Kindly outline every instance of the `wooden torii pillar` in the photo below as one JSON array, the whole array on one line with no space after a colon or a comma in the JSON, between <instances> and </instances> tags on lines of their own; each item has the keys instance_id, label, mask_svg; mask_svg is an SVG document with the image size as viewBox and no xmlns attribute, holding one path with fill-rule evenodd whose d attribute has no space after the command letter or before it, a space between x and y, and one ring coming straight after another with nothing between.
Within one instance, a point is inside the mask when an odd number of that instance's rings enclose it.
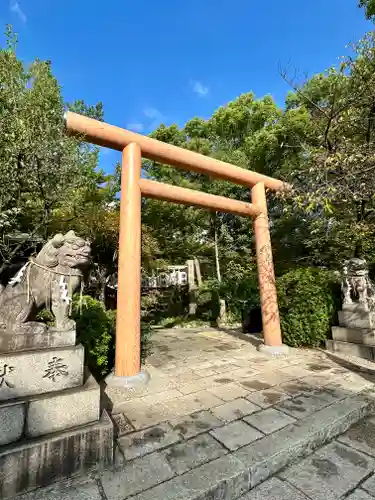
<instances>
[{"instance_id":1,"label":"wooden torii pillar","mask_svg":"<svg viewBox=\"0 0 375 500\"><path fill-rule=\"evenodd\" d=\"M266 188L273 191L281 191L287 188L286 184L279 180L171 145L68 111L65 116L66 127L69 133L94 144L122 151L122 159L118 277L115 372L105 379L108 385L130 387L147 381L148 375L140 369L140 305L141 271L141 196L252 217L253 221L263 326L264 342L258 350L275 354L284 354L289 350L282 342L271 244L267 211ZM201 192L169 185L141 178L141 166L142 156L182 169L229 181L248 187L251 192L252 203L247 203Z\"/></svg>"}]
</instances>

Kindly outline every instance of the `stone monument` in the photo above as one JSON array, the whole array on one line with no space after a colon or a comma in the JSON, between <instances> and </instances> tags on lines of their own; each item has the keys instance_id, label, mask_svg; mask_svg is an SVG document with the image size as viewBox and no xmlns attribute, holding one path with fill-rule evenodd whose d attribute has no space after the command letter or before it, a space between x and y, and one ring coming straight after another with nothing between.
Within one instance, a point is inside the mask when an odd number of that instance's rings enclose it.
<instances>
[{"instance_id":1,"label":"stone monument","mask_svg":"<svg viewBox=\"0 0 375 500\"><path fill-rule=\"evenodd\" d=\"M84 348L76 343L75 322L69 318L73 293L83 284L83 272L90 260L90 245L70 230L66 235L59 234L45 244L35 259L30 259L0 293L0 498L6 498L35 487L44 485L95 466L111 464L113 459L113 428L111 420L105 411L100 415L100 387L84 366ZM55 318L55 325L51 327L37 321L37 312L43 308L50 308Z\"/></svg>"},{"instance_id":2,"label":"stone monument","mask_svg":"<svg viewBox=\"0 0 375 500\"><path fill-rule=\"evenodd\" d=\"M369 278L367 262L363 259L353 258L344 263L342 274L341 288L342 292L342 310L338 312L339 327L332 327L332 336L333 340L326 341L326 346L328 350L361 357L372 360L375 360L375 287Z\"/></svg>"}]
</instances>

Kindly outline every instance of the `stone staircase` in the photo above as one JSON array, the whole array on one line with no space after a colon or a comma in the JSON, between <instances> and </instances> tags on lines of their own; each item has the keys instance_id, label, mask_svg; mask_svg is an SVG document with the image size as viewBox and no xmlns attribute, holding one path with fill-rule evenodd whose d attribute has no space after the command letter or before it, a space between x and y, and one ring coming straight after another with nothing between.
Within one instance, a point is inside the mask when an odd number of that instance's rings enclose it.
<instances>
[{"instance_id":1,"label":"stone staircase","mask_svg":"<svg viewBox=\"0 0 375 500\"><path fill-rule=\"evenodd\" d=\"M113 462L113 425L106 412L100 413L100 389L96 381L84 368L84 348L80 345L76 345L75 329L69 332L55 332L51 328L47 335L42 336L35 334L2 336L2 342L0 346L0 498L8 498L34 487L47 485L77 473L81 473L98 464L109 465Z\"/></svg>"},{"instance_id":2,"label":"stone staircase","mask_svg":"<svg viewBox=\"0 0 375 500\"><path fill-rule=\"evenodd\" d=\"M326 340L326 349L331 352L336 352L348 356L354 356L373 361L375 360L375 314L367 309L364 305L357 303L343 305L343 310L339 312L339 327L332 327L332 340Z\"/></svg>"}]
</instances>

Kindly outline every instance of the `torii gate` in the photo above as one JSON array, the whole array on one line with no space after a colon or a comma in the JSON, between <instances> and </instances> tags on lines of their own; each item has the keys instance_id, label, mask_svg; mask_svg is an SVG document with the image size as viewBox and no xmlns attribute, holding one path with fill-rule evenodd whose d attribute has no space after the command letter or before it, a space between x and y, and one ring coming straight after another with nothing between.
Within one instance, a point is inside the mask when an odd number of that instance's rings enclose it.
<instances>
[{"instance_id":1,"label":"torii gate","mask_svg":"<svg viewBox=\"0 0 375 500\"><path fill-rule=\"evenodd\" d=\"M141 370L140 359L141 267L141 196L252 217L255 237L256 254L263 326L264 344L260 347L261 351L277 354L288 351L282 342L268 218L265 188L280 192L287 188L286 184L279 180L251 171L117 127L69 111L65 115L65 122L68 133L94 144L122 151L122 168L121 179L117 306L115 372L106 379L107 384L128 387L135 385L147 377ZM182 169L210 176L248 187L251 192L251 204L194 190L173 186L141 178L141 156Z\"/></svg>"}]
</instances>

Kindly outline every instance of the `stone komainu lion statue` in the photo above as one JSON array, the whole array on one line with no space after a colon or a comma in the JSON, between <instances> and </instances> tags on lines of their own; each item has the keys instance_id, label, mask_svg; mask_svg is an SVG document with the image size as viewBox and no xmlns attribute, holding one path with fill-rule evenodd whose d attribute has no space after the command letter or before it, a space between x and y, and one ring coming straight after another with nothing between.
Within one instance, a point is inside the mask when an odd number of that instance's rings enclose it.
<instances>
[{"instance_id":1,"label":"stone komainu lion statue","mask_svg":"<svg viewBox=\"0 0 375 500\"><path fill-rule=\"evenodd\" d=\"M0 331L7 333L43 333L46 329L46 325L35 321L37 312L45 307L50 307L55 317L57 330L68 330L74 327L74 321L69 319L69 314L72 295L83 282L83 270L88 266L90 258L90 248L89 243L77 236L72 230L65 234L58 234L48 241L34 259L30 259L10 281L6 287L0 294Z\"/></svg>"},{"instance_id":2,"label":"stone komainu lion statue","mask_svg":"<svg viewBox=\"0 0 375 500\"><path fill-rule=\"evenodd\" d=\"M369 273L367 263L364 259L352 258L344 263L342 282L343 305L361 304L367 309L374 310L375 306L375 287L369 277Z\"/></svg>"}]
</instances>

